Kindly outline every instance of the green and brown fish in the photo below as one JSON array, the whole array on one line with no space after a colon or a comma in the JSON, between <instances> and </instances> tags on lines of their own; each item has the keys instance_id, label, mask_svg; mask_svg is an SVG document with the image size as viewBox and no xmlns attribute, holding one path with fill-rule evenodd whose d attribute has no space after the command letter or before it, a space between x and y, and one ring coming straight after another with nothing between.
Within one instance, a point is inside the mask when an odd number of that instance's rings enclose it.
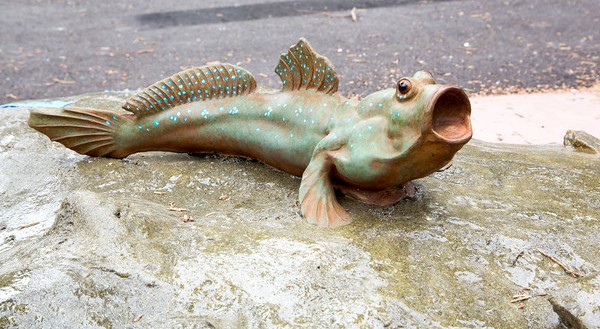
<instances>
[{"instance_id":1,"label":"green and brown fish","mask_svg":"<svg viewBox=\"0 0 600 329\"><path fill-rule=\"evenodd\" d=\"M321 226L337 226L349 223L352 219L336 200L334 189L364 202L380 205L393 204L406 196L410 181L430 174L449 163L456 152L471 139L470 103L464 91L458 87L436 84L430 73L420 71L411 77L401 78L393 88L375 92L360 100L346 99L337 93L338 78L328 59L317 54L306 40L302 39L281 56L275 71L284 84L280 91L258 91L254 77L242 68L228 64L210 65L186 70L154 84L127 100L122 107L128 112L117 112L68 106L61 109L32 109L29 121L30 126L79 153L94 156L122 158L137 152L158 151L197 153L215 153L255 158L271 166L302 177L299 196L302 214L308 222Z\"/></svg>"}]
</instances>

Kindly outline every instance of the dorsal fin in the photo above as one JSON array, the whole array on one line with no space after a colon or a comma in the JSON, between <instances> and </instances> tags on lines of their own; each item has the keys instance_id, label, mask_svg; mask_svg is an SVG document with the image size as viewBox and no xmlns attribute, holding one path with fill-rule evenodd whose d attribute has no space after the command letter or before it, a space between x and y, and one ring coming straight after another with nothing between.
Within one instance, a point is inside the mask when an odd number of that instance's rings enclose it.
<instances>
[{"instance_id":1,"label":"dorsal fin","mask_svg":"<svg viewBox=\"0 0 600 329\"><path fill-rule=\"evenodd\" d=\"M122 108L133 113L138 116L143 116L167 110L176 106L190 102L245 95L252 92L256 89L256 82L251 73L237 66L223 63L223 64L210 65L189 69L157 82L131 97L123 104Z\"/></svg>"},{"instance_id":2,"label":"dorsal fin","mask_svg":"<svg viewBox=\"0 0 600 329\"><path fill-rule=\"evenodd\" d=\"M280 77L283 83L282 91L287 91L313 89L317 91L332 94L337 91L339 83L337 75L328 59L316 53L305 39L301 39L298 43L290 48L288 52L281 55L280 59L275 71Z\"/></svg>"}]
</instances>

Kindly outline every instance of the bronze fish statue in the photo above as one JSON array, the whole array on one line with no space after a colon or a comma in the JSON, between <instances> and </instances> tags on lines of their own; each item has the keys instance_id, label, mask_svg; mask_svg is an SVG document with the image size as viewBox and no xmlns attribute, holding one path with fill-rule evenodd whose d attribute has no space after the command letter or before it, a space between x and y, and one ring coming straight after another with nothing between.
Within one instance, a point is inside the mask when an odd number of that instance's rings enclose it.
<instances>
[{"instance_id":1,"label":"bronze fish statue","mask_svg":"<svg viewBox=\"0 0 600 329\"><path fill-rule=\"evenodd\" d=\"M431 174L449 163L455 154L472 136L469 99L463 90L454 86L436 84L431 73L420 71L410 77L402 77L393 88L375 92L360 100L343 98L338 92L338 77L328 59L317 54L306 40L302 39L281 56L275 71L280 77L283 85L281 91L259 90L252 74L240 67L229 64L210 65L188 69L151 85L125 101L120 112L69 106L59 109L38 108L31 110L29 125L50 138L81 154L104 157L123 158L136 152L155 151L198 153L213 153L254 158L281 170L302 177L299 194L301 213L308 222L320 226L340 226L351 222L351 217L336 200L335 189L364 202L379 205L390 205L405 197L411 180Z\"/></svg>"}]
</instances>

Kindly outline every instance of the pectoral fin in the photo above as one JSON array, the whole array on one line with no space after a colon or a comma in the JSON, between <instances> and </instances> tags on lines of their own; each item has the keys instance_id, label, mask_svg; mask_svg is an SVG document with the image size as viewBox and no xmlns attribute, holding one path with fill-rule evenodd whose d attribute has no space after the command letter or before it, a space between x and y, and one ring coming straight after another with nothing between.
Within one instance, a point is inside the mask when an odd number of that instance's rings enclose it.
<instances>
[{"instance_id":1,"label":"pectoral fin","mask_svg":"<svg viewBox=\"0 0 600 329\"><path fill-rule=\"evenodd\" d=\"M330 174L333 164L331 158L324 150L314 155L304 173L301 181L299 197L302 214L307 221L320 227L334 227L348 224L353 220L337 201L332 183L330 178Z\"/></svg>"}]
</instances>

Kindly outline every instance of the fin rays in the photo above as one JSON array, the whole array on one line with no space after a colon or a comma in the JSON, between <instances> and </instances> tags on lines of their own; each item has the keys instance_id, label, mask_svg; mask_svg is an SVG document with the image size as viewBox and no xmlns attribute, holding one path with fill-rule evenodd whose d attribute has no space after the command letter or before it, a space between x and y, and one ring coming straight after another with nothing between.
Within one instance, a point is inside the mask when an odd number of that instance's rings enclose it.
<instances>
[{"instance_id":1,"label":"fin rays","mask_svg":"<svg viewBox=\"0 0 600 329\"><path fill-rule=\"evenodd\" d=\"M245 95L254 91L257 86L254 77L247 71L237 66L229 64L217 64L193 68L178 73L170 77L157 82L130 98L123 104L122 108L139 116L149 115L170 109L176 106L190 102Z\"/></svg>"},{"instance_id":2,"label":"fin rays","mask_svg":"<svg viewBox=\"0 0 600 329\"><path fill-rule=\"evenodd\" d=\"M305 39L301 39L298 43L290 48L288 52L281 54L280 59L275 71L280 77L283 84L282 91L307 90L311 89L328 94L332 94L336 92L338 88L339 82L337 75L332 65L327 58L317 54Z\"/></svg>"},{"instance_id":3,"label":"fin rays","mask_svg":"<svg viewBox=\"0 0 600 329\"><path fill-rule=\"evenodd\" d=\"M75 148L85 145L90 144L97 143L95 144L99 145L99 142L104 142L102 141L109 142L106 145L111 144L112 144L112 137L110 136L106 136L108 137L93 139L94 140L86 139L76 138L74 142L69 143L70 147ZM62 143L63 142L68 142L64 139L56 139L54 140ZM101 146L105 146L105 145L101 145Z\"/></svg>"},{"instance_id":4,"label":"fin rays","mask_svg":"<svg viewBox=\"0 0 600 329\"><path fill-rule=\"evenodd\" d=\"M321 227L332 227L344 225L350 223L351 219L349 215L336 200L335 193L329 176L331 164L326 155L317 155L312 158L302 177L299 193L299 198L301 210L304 217L308 222Z\"/></svg>"},{"instance_id":5,"label":"fin rays","mask_svg":"<svg viewBox=\"0 0 600 329\"><path fill-rule=\"evenodd\" d=\"M82 130L86 128L80 125L74 124L61 124L60 127L65 128L73 128L72 130L80 129ZM56 125L35 125L36 126L33 128L48 129L58 128L58 126ZM109 129L102 128L98 128L94 130L96 130L103 131L108 134L110 134L111 130Z\"/></svg>"},{"instance_id":6,"label":"fin rays","mask_svg":"<svg viewBox=\"0 0 600 329\"><path fill-rule=\"evenodd\" d=\"M68 139L73 138L79 138L87 136L110 136L110 134L108 133L103 132L99 132L97 133L80 133L68 135L60 136L55 138L54 141L59 141Z\"/></svg>"},{"instance_id":7,"label":"fin rays","mask_svg":"<svg viewBox=\"0 0 600 329\"><path fill-rule=\"evenodd\" d=\"M54 109L38 108L31 110L29 121L30 126L46 135L53 141L58 142L79 153L94 156L101 156L121 158L127 155L124 150L119 150L115 140L116 128L120 125L130 120L127 115L118 115L112 112L89 109L83 109L71 107L60 109Z\"/></svg>"}]
</instances>

